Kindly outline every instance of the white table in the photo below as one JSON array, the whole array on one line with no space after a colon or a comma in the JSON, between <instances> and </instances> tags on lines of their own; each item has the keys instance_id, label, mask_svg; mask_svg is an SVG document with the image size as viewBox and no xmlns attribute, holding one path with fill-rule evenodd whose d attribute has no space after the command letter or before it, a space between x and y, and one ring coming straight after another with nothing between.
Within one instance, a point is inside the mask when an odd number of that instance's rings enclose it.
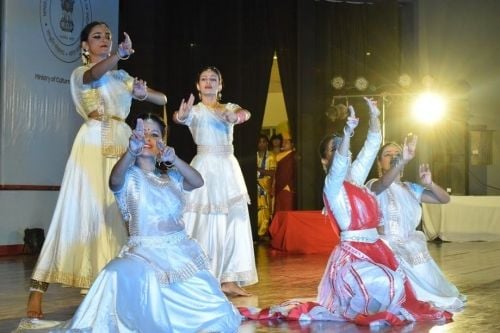
<instances>
[{"instance_id":1,"label":"white table","mask_svg":"<svg viewBox=\"0 0 500 333\"><path fill-rule=\"evenodd\" d=\"M500 196L451 196L451 201L447 204L423 204L423 228L428 240L432 240L438 237L445 241L489 241L500 240Z\"/></svg>"}]
</instances>

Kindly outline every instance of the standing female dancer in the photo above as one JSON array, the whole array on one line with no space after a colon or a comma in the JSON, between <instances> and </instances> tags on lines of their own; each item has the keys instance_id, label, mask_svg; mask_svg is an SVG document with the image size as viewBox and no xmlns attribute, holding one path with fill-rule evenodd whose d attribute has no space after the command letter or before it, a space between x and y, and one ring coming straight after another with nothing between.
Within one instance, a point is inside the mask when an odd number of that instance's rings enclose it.
<instances>
[{"instance_id":1,"label":"standing female dancer","mask_svg":"<svg viewBox=\"0 0 500 333\"><path fill-rule=\"evenodd\" d=\"M111 53L112 44L111 33L105 22L91 22L81 32L82 59L84 64L73 71L70 82L71 92L77 111L85 120L76 136L65 170L54 214L44 244L33 272L27 309L27 317L42 318L42 297L50 283L58 283L87 290L100 271L117 253L126 240L126 231L112 194L107 185L111 170L118 159L126 150L131 131L125 120L129 113L132 99L151 102L160 105L166 104L166 96L147 87L145 81L134 79L122 70L113 70L120 60L125 60L133 54L132 41L127 34L115 53Z\"/></svg>"},{"instance_id":2,"label":"standing female dancer","mask_svg":"<svg viewBox=\"0 0 500 333\"><path fill-rule=\"evenodd\" d=\"M233 154L233 129L235 125L243 123L250 118L250 113L236 104L230 103L222 104L219 100L222 87L222 75L216 67L208 67L201 70L196 84L201 100L197 105L193 106L194 98L192 94L186 104L184 101L174 115L174 121L188 126L197 145L197 154L190 164L201 173L205 182L204 186L189 193L187 199L187 205L184 217L187 232L198 241L210 256L212 273L221 281L222 290L229 295L247 296L250 294L241 287L258 282L255 262L248 206L249 198L244 179L238 162Z\"/></svg>"}]
</instances>

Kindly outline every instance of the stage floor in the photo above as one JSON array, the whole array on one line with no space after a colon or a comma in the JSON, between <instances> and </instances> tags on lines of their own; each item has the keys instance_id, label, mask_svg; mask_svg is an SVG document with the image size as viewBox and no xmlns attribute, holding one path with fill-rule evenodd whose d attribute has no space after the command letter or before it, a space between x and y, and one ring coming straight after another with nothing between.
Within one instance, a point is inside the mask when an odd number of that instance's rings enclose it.
<instances>
[{"instance_id":1,"label":"stage floor","mask_svg":"<svg viewBox=\"0 0 500 333\"><path fill-rule=\"evenodd\" d=\"M427 323L390 329L383 329L377 332L500 332L500 263L497 259L500 255L500 242L478 242L448 243L428 242L431 254L451 281L456 284L460 291L468 296L468 304L464 311L454 315L454 321L440 326ZM232 298L233 303L238 306L266 307L290 299L313 300L328 257L328 254L289 254L271 249L268 243L259 243L255 249L260 282L247 288L254 296ZM36 258L26 255L22 256L0 257L0 332L12 332L25 312L29 281ZM368 328L358 327L352 324L345 324L325 322L302 323L294 322L259 322L249 321L243 323L239 331L244 333L261 332L369 332ZM57 285L51 285L44 299L45 319L64 320L69 319L82 299L78 290L71 288L63 288Z\"/></svg>"}]
</instances>

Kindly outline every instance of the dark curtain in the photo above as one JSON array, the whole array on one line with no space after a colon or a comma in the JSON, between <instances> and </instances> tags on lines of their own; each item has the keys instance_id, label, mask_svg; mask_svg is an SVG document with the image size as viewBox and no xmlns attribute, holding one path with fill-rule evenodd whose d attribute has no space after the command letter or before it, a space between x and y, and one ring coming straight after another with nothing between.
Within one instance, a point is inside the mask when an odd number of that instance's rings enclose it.
<instances>
[{"instance_id":1,"label":"dark curtain","mask_svg":"<svg viewBox=\"0 0 500 333\"><path fill-rule=\"evenodd\" d=\"M323 103L323 110L327 109L331 102L334 95L354 95L375 94L385 87L396 84L400 66L398 9L396 0L392 1L388 0L371 4L358 4L317 2L316 11L319 23L316 43L317 47L317 63L321 65L322 70L318 74L318 78L321 82L320 91ZM353 136L353 153L358 152L364 140L367 127L367 111L364 100L360 97L336 100L345 104L353 104L361 121L358 129L359 135ZM331 79L335 76L342 76L346 82L343 90L335 91L331 85ZM364 91L360 91L353 86L357 77L365 77L369 83L368 88ZM326 120L323 114L321 122ZM380 107L383 102L379 99Z\"/></svg>"},{"instance_id":2,"label":"dark curtain","mask_svg":"<svg viewBox=\"0 0 500 333\"><path fill-rule=\"evenodd\" d=\"M166 92L169 98L168 113L170 119L182 99L196 93L195 84L197 73L203 66L214 65L221 70L224 78L223 101L237 103L251 111L251 121L236 127L234 136L235 154L240 162L252 201L250 211L254 228L256 223L256 142L261 128L267 93L273 53L276 49L283 90L291 131L297 145L298 167L298 209L320 209L322 204L321 191L324 176L318 156L317 147L326 130L328 122L325 115L334 94L361 93L352 89L354 78L364 76L370 83L367 93L394 82L399 74L400 54L398 5L396 0L389 0L359 4L347 3L335 3L323 0L235 0L203 1L187 0L179 2L145 0L141 1L120 0L120 32L127 31L131 35L136 53L129 59L118 64L131 74L147 80L150 87ZM171 124L169 142L183 159L190 161L195 153L195 147L187 127ZM356 107L361 123L353 140L352 149L355 155L366 136L367 114L363 100L353 98L348 101ZM139 111L161 112L161 108L135 101L131 118ZM336 75L342 75L347 82L345 90L334 91L329 81Z\"/></svg>"},{"instance_id":3,"label":"dark curtain","mask_svg":"<svg viewBox=\"0 0 500 333\"><path fill-rule=\"evenodd\" d=\"M298 69L301 74L299 78L299 133L302 142L299 175L299 184L302 197L300 209L317 209L322 207L321 191L324 177L318 155L317 148L320 141L333 127L343 128L343 125L333 126L325 115L334 95L359 95L376 93L385 86L396 83L400 66L399 33L399 18L397 0L389 0L365 3L333 2L322 0L301 3L301 12L299 24L299 39L298 43L299 57ZM362 98L355 97L336 101L353 105L361 121L351 142L351 149L355 158L365 140L368 126L368 114L366 105ZM337 91L332 88L331 79L335 76L342 76L346 82L344 89ZM369 86L364 92L354 88L355 79L361 76L368 80Z\"/></svg>"},{"instance_id":4,"label":"dark curtain","mask_svg":"<svg viewBox=\"0 0 500 333\"><path fill-rule=\"evenodd\" d=\"M191 92L197 97L197 93L195 84L198 72L205 66L216 66L221 70L223 79L222 102L234 102L252 112L252 118L244 124L235 126L234 137L235 154L241 166L252 203L249 207L254 235L256 230L257 203L256 194L256 146L263 119L274 50L270 25L271 15L267 0L199 1L184 1L174 2L148 0L139 2L122 0L120 4L120 34L124 31L130 33L136 53L127 61L120 62L119 67L123 68L133 75L146 80L151 88L164 91L168 95L169 145L173 146L180 157L189 162L196 153L196 149L190 133L187 127L175 124L170 121L173 113L179 106L181 99L187 98ZM146 103L135 102L130 119L136 117L138 112L147 111L162 112L162 108Z\"/></svg>"},{"instance_id":5,"label":"dark curtain","mask_svg":"<svg viewBox=\"0 0 500 333\"><path fill-rule=\"evenodd\" d=\"M271 7L270 9L272 14L270 22L271 22L272 34L274 38L273 43L277 54L279 70L288 121L293 141L297 144L297 50L297 5L296 1L291 1L274 0L270 2Z\"/></svg>"}]
</instances>

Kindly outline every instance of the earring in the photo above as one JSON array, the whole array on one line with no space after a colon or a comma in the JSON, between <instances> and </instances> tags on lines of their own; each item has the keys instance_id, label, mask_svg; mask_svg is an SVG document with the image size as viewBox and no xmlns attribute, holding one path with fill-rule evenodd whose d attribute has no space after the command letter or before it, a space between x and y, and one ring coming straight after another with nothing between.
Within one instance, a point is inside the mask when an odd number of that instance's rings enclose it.
<instances>
[{"instance_id":1,"label":"earring","mask_svg":"<svg viewBox=\"0 0 500 333\"><path fill-rule=\"evenodd\" d=\"M222 95L220 91L217 93L217 101L220 101L222 97Z\"/></svg>"},{"instance_id":2,"label":"earring","mask_svg":"<svg viewBox=\"0 0 500 333\"><path fill-rule=\"evenodd\" d=\"M82 48L81 51L81 59L83 64L86 65L89 63L89 55L90 55L87 49Z\"/></svg>"},{"instance_id":3,"label":"earring","mask_svg":"<svg viewBox=\"0 0 500 333\"><path fill-rule=\"evenodd\" d=\"M381 166L379 162L377 162L377 170L378 176L380 179L383 175L383 171Z\"/></svg>"}]
</instances>

